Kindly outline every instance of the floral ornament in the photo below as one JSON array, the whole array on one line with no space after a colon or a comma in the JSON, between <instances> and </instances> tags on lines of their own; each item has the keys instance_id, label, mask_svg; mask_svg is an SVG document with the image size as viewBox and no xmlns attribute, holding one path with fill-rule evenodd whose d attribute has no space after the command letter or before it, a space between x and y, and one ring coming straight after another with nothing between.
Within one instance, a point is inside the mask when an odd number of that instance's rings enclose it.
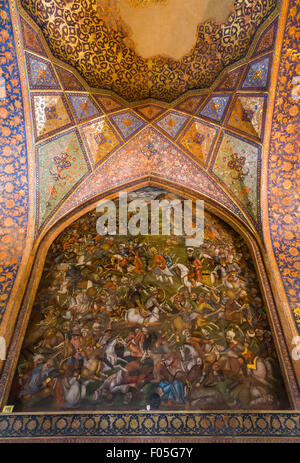
<instances>
[{"instance_id":1,"label":"floral ornament","mask_svg":"<svg viewBox=\"0 0 300 463\"><path fill-rule=\"evenodd\" d=\"M62 155L54 157L54 161L57 171L55 172L50 171L50 173L54 180L57 181L66 177L61 174L63 170L69 167L71 167L71 163L68 159L68 155L66 152L62 154Z\"/></svg>"},{"instance_id":2,"label":"floral ornament","mask_svg":"<svg viewBox=\"0 0 300 463\"><path fill-rule=\"evenodd\" d=\"M245 156L241 156L239 157L237 153L232 153L230 157L230 161L228 161L227 166L233 170L235 171L236 175L235 177L232 172L231 174L232 178L239 180L244 183L245 178L249 173L249 168L247 168L245 172L244 169L246 161L246 160Z\"/></svg>"},{"instance_id":3,"label":"floral ornament","mask_svg":"<svg viewBox=\"0 0 300 463\"><path fill-rule=\"evenodd\" d=\"M142 150L142 154L148 158L149 159L154 155L158 154L158 152L157 150L151 142L147 142Z\"/></svg>"}]
</instances>

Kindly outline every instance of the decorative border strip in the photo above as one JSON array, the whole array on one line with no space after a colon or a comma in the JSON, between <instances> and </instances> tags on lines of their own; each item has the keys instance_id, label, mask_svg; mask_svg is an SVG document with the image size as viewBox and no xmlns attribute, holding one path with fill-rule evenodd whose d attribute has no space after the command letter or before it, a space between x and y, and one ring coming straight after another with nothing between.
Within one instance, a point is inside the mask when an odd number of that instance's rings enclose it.
<instances>
[{"instance_id":1,"label":"decorative border strip","mask_svg":"<svg viewBox=\"0 0 300 463\"><path fill-rule=\"evenodd\" d=\"M72 437L108 437L112 436L125 437L194 437L198 438L203 437L215 438L220 437L285 437L300 438L300 413L277 412L241 413L222 412L212 413L208 412L182 413L138 413L73 413L51 414L24 414L0 415L0 439L24 438L50 437L58 439Z\"/></svg>"},{"instance_id":2,"label":"decorative border strip","mask_svg":"<svg viewBox=\"0 0 300 463\"><path fill-rule=\"evenodd\" d=\"M299 139L299 128L299 101L292 99L293 80L299 73L299 45L297 41L297 26L299 30L299 2L295 0L284 0L278 28L277 41L275 50L273 70L270 87L269 104L267 113L264 150L266 154L264 158L262 174L262 213L264 228L264 238L271 266L270 273L273 283L274 295L278 304L283 307L283 315L287 324L286 336L290 344L295 336L299 336L299 319L293 310L298 312L299 296L296 292L299 279L299 272L295 265L299 255L297 251L293 254L289 252L297 244L295 239L291 240L285 239L284 232L288 229L296 233L297 219L294 209L297 199L297 159ZM284 189L283 180L292 182L289 189ZM292 222L287 224L284 219L287 215L292 217ZM285 170L285 163L290 163L289 170ZM282 210L278 210L278 205L282 205ZM300 376L300 364L297 372ZM289 152L291 145L293 150ZM283 260L284 265L280 265ZM295 361L295 365L300 363Z\"/></svg>"}]
</instances>

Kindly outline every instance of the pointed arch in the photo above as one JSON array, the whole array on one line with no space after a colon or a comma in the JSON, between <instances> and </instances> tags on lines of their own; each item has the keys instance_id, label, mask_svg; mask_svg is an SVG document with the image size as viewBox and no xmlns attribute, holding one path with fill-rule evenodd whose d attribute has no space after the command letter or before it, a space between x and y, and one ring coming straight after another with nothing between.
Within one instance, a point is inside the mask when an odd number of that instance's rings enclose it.
<instances>
[{"instance_id":1,"label":"pointed arch","mask_svg":"<svg viewBox=\"0 0 300 463\"><path fill-rule=\"evenodd\" d=\"M25 293L19 313L14 332L7 354L7 358L0 381L0 394L3 406L6 402L26 331L35 297L42 274L47 253L52 243L63 230L79 218L94 208L100 199L114 199L118 193L125 190L129 192L148 186L158 187L176 194L186 199L205 199L205 209L217 216L233 228L243 237L247 244L253 260L260 288L267 310L268 318L287 391L292 407L297 409L300 405L300 397L295 373L290 355L286 345L284 333L273 298L268 278L263 247L258 237L238 218L231 212L217 202L204 196L200 193L169 181L147 176L130 183L121 185L97 196L86 202L76 207L47 230L44 236L37 241L32 253L27 281L23 281L26 287Z\"/></svg>"}]
</instances>

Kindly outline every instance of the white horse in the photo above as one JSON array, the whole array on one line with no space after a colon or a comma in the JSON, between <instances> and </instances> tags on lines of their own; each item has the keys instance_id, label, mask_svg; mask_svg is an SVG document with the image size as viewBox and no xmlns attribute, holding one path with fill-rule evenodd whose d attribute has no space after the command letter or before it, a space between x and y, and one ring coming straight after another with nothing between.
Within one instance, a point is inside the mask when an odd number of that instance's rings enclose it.
<instances>
[{"instance_id":1,"label":"white horse","mask_svg":"<svg viewBox=\"0 0 300 463\"><path fill-rule=\"evenodd\" d=\"M196 365L198 360L198 364L202 365L203 361L199 353L195 347L190 344L183 344L180 349L181 356L186 370L188 372Z\"/></svg>"},{"instance_id":2,"label":"white horse","mask_svg":"<svg viewBox=\"0 0 300 463\"><path fill-rule=\"evenodd\" d=\"M118 340L119 339L115 338L114 339L106 344L104 348L105 353L107 359L113 366L114 367L121 362L126 363L124 364L128 363L127 361L117 356L116 352L115 351L115 347ZM109 366L104 364L106 363L104 362L103 371L108 370L112 367Z\"/></svg>"},{"instance_id":3,"label":"white horse","mask_svg":"<svg viewBox=\"0 0 300 463\"><path fill-rule=\"evenodd\" d=\"M175 263L177 264L173 264L170 268L174 268L179 270L180 274L181 281L183 282L184 286L186 286L187 287L189 292L191 293L192 288L195 287L199 287L201 286L205 291L206 289L206 287L200 282L195 282L193 286L192 282L188 279L189 269L185 265L180 263Z\"/></svg>"},{"instance_id":4,"label":"white horse","mask_svg":"<svg viewBox=\"0 0 300 463\"><path fill-rule=\"evenodd\" d=\"M274 375L274 361L271 357L263 358L257 357L256 364L254 368L247 368L248 377L249 376L254 378L261 383L267 386L270 386L270 384L278 383L278 379Z\"/></svg>"},{"instance_id":5,"label":"white horse","mask_svg":"<svg viewBox=\"0 0 300 463\"><path fill-rule=\"evenodd\" d=\"M129 323L133 323L143 325L146 320L149 325L155 323L159 321L159 309L157 306L148 314L150 315L142 315L139 309L140 308L131 308L125 311L125 320Z\"/></svg>"},{"instance_id":6,"label":"white horse","mask_svg":"<svg viewBox=\"0 0 300 463\"><path fill-rule=\"evenodd\" d=\"M73 377L69 378L65 377L62 382L65 401L68 408L72 408L78 404L81 398L81 386L77 378Z\"/></svg>"},{"instance_id":7,"label":"white horse","mask_svg":"<svg viewBox=\"0 0 300 463\"><path fill-rule=\"evenodd\" d=\"M161 282L165 282L163 281L169 282L172 286L173 284L173 274L167 266L165 269L162 269L157 267L154 272L157 280Z\"/></svg>"}]
</instances>

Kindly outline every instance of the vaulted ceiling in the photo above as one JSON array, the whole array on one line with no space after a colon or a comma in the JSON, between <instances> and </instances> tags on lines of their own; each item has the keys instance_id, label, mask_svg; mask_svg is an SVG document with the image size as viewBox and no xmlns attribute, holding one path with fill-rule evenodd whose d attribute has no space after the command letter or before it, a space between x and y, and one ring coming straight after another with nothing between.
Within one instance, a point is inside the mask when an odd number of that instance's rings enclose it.
<instances>
[{"instance_id":1,"label":"vaulted ceiling","mask_svg":"<svg viewBox=\"0 0 300 463\"><path fill-rule=\"evenodd\" d=\"M91 88L73 67L54 57L45 38L45 24L41 30L24 10L20 19L31 106L30 116L33 130L36 165L36 229L37 233L79 204L104 190L140 177L154 176L201 191L208 197L220 203L257 231L261 231L260 190L261 145L264 137L264 123L272 61L272 54L277 28L277 18L271 15L248 52L247 61L237 63L220 75L214 86L204 91L196 89L171 103L151 99L129 103L125 80L122 89L126 98L121 98L114 92ZM93 3L61 0L21 0L36 13L36 21L42 17L49 25L52 21L58 26L80 7L82 16ZM177 13L182 12L178 4L170 2L123 0L126 2L101 2L101 14L110 25L104 31L115 30L116 10L108 10L119 5L120 12L125 6L144 13L148 4L154 8L177 6ZM210 0L206 0L206 8L198 12L203 19L212 13L219 18L227 16L230 9L237 11L238 3L222 2L218 14L212 6ZM109 61L106 52L117 58L114 42L108 42L108 46L100 50L97 57L106 56L106 64L116 71L116 61ZM69 46L68 38L64 43L63 37L50 26L51 33L60 49ZM251 8L246 9L247 2L242 2L240 25L252 17ZM140 74L136 71L131 83L144 90ZM80 28L75 28L76 38L81 41ZM168 67L169 59L160 57L161 61ZM258 7L255 18L264 11ZM173 90L178 74L174 72ZM169 43L165 42L160 48L165 50ZM89 47L94 48L94 43L90 38ZM161 86L162 93L167 90L168 86ZM137 6L146 3L145 7Z\"/></svg>"},{"instance_id":2,"label":"vaulted ceiling","mask_svg":"<svg viewBox=\"0 0 300 463\"><path fill-rule=\"evenodd\" d=\"M151 97L168 102L172 101L188 90L208 88L226 67L232 65L247 55L259 28L278 5L278 0L101 0L21 0L22 6L40 28L54 56L75 68L92 88L112 90L128 101L136 101Z\"/></svg>"}]
</instances>

